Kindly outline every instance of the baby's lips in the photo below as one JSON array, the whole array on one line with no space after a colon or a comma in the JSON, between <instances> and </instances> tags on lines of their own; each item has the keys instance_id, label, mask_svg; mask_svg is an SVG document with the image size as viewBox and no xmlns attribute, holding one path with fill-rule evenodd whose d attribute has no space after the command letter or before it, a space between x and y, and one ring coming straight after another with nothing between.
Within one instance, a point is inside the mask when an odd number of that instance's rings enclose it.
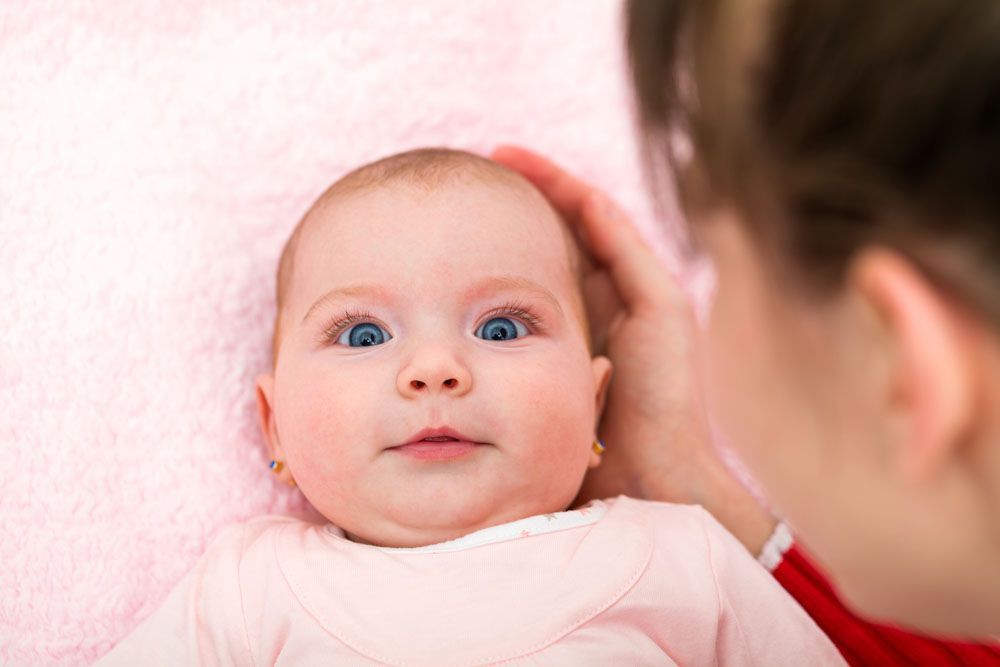
<instances>
[{"instance_id":1,"label":"baby's lips","mask_svg":"<svg viewBox=\"0 0 1000 667\"><path fill-rule=\"evenodd\" d=\"M415 443L423 441L437 441L441 442L454 441L458 441L467 442L475 444L486 444L455 429L448 426L437 426L423 429L396 446L401 446Z\"/></svg>"}]
</instances>

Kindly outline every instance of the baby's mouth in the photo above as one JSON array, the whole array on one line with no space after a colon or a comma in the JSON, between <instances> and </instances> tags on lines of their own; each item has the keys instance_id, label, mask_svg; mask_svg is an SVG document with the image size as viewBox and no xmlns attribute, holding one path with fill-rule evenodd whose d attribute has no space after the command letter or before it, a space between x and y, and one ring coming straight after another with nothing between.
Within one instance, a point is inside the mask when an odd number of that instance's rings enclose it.
<instances>
[{"instance_id":1,"label":"baby's mouth","mask_svg":"<svg viewBox=\"0 0 1000 667\"><path fill-rule=\"evenodd\" d=\"M487 444L475 440L447 427L426 429L416 434L408 441L402 444L390 448L388 450L417 459L428 461L439 461L455 459L466 456Z\"/></svg>"}]
</instances>

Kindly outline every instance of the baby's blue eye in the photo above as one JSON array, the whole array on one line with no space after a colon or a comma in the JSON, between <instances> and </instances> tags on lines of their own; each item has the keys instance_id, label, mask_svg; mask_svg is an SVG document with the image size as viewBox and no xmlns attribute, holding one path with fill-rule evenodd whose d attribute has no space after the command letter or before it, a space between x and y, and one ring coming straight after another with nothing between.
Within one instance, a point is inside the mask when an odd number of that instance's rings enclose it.
<instances>
[{"instance_id":1,"label":"baby's blue eye","mask_svg":"<svg viewBox=\"0 0 1000 667\"><path fill-rule=\"evenodd\" d=\"M529 334L524 324L512 319L504 317L495 317L484 323L476 332L477 336L486 340L497 341L503 341L515 339Z\"/></svg>"},{"instance_id":2,"label":"baby's blue eye","mask_svg":"<svg viewBox=\"0 0 1000 667\"><path fill-rule=\"evenodd\" d=\"M383 329L377 325L370 323L361 323L351 327L342 333L337 340L338 344L348 345L352 347L360 347L381 345L392 337Z\"/></svg>"}]
</instances>

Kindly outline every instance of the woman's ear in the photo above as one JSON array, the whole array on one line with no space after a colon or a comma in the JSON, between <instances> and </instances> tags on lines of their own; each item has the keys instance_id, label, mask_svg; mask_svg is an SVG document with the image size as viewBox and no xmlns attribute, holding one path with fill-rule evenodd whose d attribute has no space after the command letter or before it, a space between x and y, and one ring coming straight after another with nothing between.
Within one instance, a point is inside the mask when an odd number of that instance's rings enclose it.
<instances>
[{"instance_id":1,"label":"woman's ear","mask_svg":"<svg viewBox=\"0 0 1000 667\"><path fill-rule=\"evenodd\" d=\"M277 473L279 478L286 483L290 483L292 479L291 474L288 468L278 434L273 410L274 400L274 375L270 373L261 373L255 379L259 421L270 459L276 461L282 462L282 469Z\"/></svg>"},{"instance_id":2,"label":"woman's ear","mask_svg":"<svg viewBox=\"0 0 1000 667\"><path fill-rule=\"evenodd\" d=\"M849 286L874 311L883 349L877 351L886 357L888 374L885 401L885 422L892 449L888 452L896 467L910 483L925 481L937 474L953 460L970 427L974 412L975 374L973 358L970 354L967 317L906 258L892 251L877 249L864 251L850 264L848 276Z\"/></svg>"}]
</instances>

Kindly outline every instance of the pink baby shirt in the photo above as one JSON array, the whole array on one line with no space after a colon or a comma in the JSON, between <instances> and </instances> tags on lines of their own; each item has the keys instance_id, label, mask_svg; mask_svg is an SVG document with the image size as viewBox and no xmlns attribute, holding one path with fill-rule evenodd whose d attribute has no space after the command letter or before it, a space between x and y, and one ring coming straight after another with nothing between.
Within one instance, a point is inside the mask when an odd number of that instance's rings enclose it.
<instances>
[{"instance_id":1,"label":"pink baby shirt","mask_svg":"<svg viewBox=\"0 0 1000 667\"><path fill-rule=\"evenodd\" d=\"M501 663L523 665L843 665L841 655L799 606L729 533L700 508L619 497L572 511L531 517L480 531L454 541L413 549L386 548L350 542L333 524L318 525L287 517L263 516L225 530L155 613L100 661L99 665L483 665Z\"/></svg>"}]
</instances>

